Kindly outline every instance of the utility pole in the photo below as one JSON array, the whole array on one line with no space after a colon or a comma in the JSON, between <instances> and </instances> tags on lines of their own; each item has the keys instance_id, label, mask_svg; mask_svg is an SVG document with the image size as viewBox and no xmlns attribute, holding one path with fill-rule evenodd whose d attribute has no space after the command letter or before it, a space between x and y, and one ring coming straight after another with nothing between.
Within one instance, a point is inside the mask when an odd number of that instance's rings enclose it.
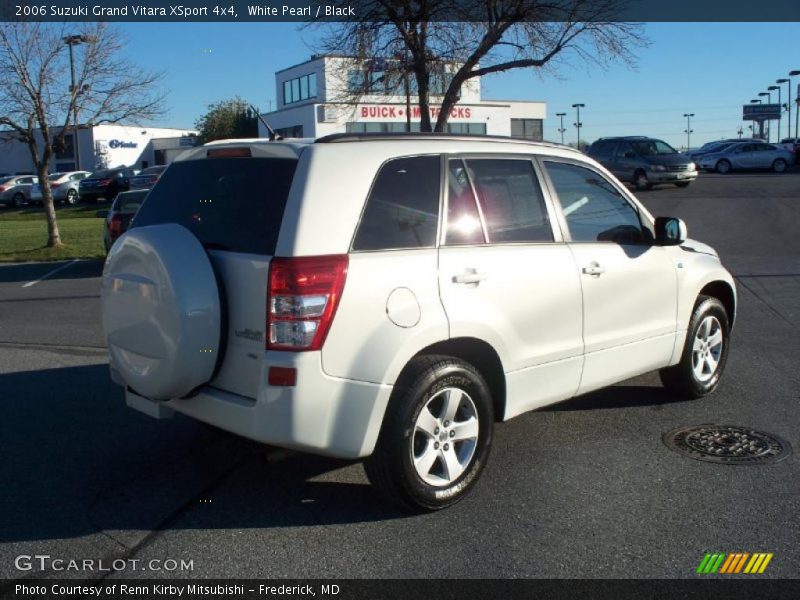
<instances>
[{"instance_id":1,"label":"utility pole","mask_svg":"<svg viewBox=\"0 0 800 600\"><path fill-rule=\"evenodd\" d=\"M574 124L577 130L577 149L580 150L580 131L582 124L580 118L580 109L586 105L583 103L576 103L571 106L576 109L577 114L576 121Z\"/></svg>"},{"instance_id":2,"label":"utility pole","mask_svg":"<svg viewBox=\"0 0 800 600\"><path fill-rule=\"evenodd\" d=\"M684 113L683 117L684 116L687 120L687 127L685 131L687 135L687 150L689 150L691 146L690 145L690 136L692 132L690 122L691 118L696 115L693 113Z\"/></svg>"},{"instance_id":3,"label":"utility pole","mask_svg":"<svg viewBox=\"0 0 800 600\"><path fill-rule=\"evenodd\" d=\"M559 113L555 114L560 118L560 126L558 130L560 134L561 138L561 143L563 146L564 142L564 134L566 130L564 127L564 116L566 116L566 113L562 112L563 113Z\"/></svg>"},{"instance_id":4,"label":"utility pole","mask_svg":"<svg viewBox=\"0 0 800 600\"><path fill-rule=\"evenodd\" d=\"M83 43L93 43L97 40L91 36L81 35L71 35L63 38L64 43L69 47L70 66L71 80L70 93L73 100L73 144L75 163L75 170L81 170L80 165L80 146L78 138L78 107L77 96L85 90L76 90L75 76L74 55L73 46Z\"/></svg>"},{"instance_id":5,"label":"utility pole","mask_svg":"<svg viewBox=\"0 0 800 600\"><path fill-rule=\"evenodd\" d=\"M780 141L781 120L783 108L781 102L781 86L773 85L766 88L771 91L777 90L778 94L779 113L776 143Z\"/></svg>"}]
</instances>

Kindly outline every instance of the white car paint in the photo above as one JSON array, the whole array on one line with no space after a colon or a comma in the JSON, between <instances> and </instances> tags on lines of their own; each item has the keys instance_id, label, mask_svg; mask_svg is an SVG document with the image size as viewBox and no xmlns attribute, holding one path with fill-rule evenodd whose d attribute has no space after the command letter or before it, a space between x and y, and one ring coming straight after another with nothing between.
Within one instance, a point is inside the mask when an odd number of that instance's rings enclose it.
<instances>
[{"instance_id":1,"label":"white car paint","mask_svg":"<svg viewBox=\"0 0 800 600\"><path fill-rule=\"evenodd\" d=\"M298 160L274 254L283 257L349 255L346 285L322 350L301 352L264 350L265 304L270 256L211 250L209 264L224 284L225 306L227 325L227 346L212 377L207 356L182 357L179 349L178 371L196 362L196 381L206 380L190 397L152 398L131 382L131 364L126 364L126 348L114 348L115 336L147 337L156 332L165 345L183 349L185 320L193 313L181 283L164 280L150 292L143 281L138 294L167 292L177 320L152 311L135 321L124 315L126 305L113 302L115 286L135 290L115 269L123 269L125 243L147 253L135 228L121 237L106 261L103 290L104 322L110 343L112 379L126 385L127 404L159 418L176 411L260 442L340 457L363 457L372 453L393 388L408 361L428 347L468 337L494 349L506 380L503 419L679 361L693 305L702 289L712 282L728 286L735 300L735 282L709 247L688 241L681 246L648 246L634 251L612 242L572 243L553 187L543 172L544 159L579 164L605 179L638 211L643 227L653 232L654 219L635 197L596 161L566 147L515 140L413 137L404 139L315 143L309 140L282 142L258 140L219 142L184 153L176 162L205 159L207 148L248 147L254 156L282 157ZM385 162L398 157L425 155L468 155L477 153L533 161L553 228L554 242L451 247L442 244L441 222L436 247L404 250L352 252L352 241L377 172ZM268 369L278 366L296 368L296 386L268 385ZM158 390L170 389L168 373L160 372ZM194 277L214 278L200 264ZM139 367L140 387L149 375ZM208 340L211 329L194 334ZM448 196L442 184L442 206Z\"/></svg>"}]
</instances>

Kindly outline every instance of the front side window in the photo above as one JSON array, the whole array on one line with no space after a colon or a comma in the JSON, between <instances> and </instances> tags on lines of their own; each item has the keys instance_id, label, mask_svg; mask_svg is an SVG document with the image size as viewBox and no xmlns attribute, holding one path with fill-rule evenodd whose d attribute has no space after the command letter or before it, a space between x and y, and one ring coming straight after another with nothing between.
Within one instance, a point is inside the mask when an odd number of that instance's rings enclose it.
<instances>
[{"instance_id":1,"label":"front side window","mask_svg":"<svg viewBox=\"0 0 800 600\"><path fill-rule=\"evenodd\" d=\"M613 185L597 172L574 164L546 161L546 168L554 187L571 235L573 242L609 242L621 244L641 244L647 241L648 237L643 228L636 210Z\"/></svg>"},{"instance_id":2,"label":"front side window","mask_svg":"<svg viewBox=\"0 0 800 600\"><path fill-rule=\"evenodd\" d=\"M394 159L384 164L378 173L368 199L353 242L353 251L360 251L422 248L435 246L439 214L440 186L440 156L433 155Z\"/></svg>"},{"instance_id":3,"label":"front side window","mask_svg":"<svg viewBox=\"0 0 800 600\"><path fill-rule=\"evenodd\" d=\"M468 171L478 196L480 207L484 217L489 243L538 242L550 242L554 239L543 196L531 162L527 160L499 159L468 159L466 163Z\"/></svg>"}]
</instances>

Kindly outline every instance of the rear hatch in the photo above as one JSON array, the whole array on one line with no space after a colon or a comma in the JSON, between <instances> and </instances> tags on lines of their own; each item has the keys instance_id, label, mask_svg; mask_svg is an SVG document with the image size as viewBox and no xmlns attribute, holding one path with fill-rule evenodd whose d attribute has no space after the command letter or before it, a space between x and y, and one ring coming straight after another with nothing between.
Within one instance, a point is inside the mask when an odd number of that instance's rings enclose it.
<instances>
[{"instance_id":1,"label":"rear hatch","mask_svg":"<svg viewBox=\"0 0 800 600\"><path fill-rule=\"evenodd\" d=\"M266 299L269 264L275 250L282 218L297 163L293 149L276 147L271 151L260 148L241 148L240 156L224 145L218 151L213 147L202 148L192 154L192 158L175 162L161 177L132 221L131 229L165 223L177 223L192 232L209 254L220 290L223 330L216 374L210 383L213 387L255 399L260 388L261 368L265 351Z\"/></svg>"}]
</instances>

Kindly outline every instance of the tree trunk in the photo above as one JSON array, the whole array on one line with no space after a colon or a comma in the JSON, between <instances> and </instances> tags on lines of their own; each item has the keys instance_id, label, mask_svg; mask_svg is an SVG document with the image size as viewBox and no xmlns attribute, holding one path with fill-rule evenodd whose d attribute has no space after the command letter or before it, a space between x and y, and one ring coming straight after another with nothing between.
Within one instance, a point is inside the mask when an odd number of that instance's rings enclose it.
<instances>
[{"instance_id":1,"label":"tree trunk","mask_svg":"<svg viewBox=\"0 0 800 600\"><path fill-rule=\"evenodd\" d=\"M47 223L48 231L47 247L58 248L63 246L60 235L55 213L54 202L46 165L41 164L38 169L39 184L41 189L43 206Z\"/></svg>"}]
</instances>

